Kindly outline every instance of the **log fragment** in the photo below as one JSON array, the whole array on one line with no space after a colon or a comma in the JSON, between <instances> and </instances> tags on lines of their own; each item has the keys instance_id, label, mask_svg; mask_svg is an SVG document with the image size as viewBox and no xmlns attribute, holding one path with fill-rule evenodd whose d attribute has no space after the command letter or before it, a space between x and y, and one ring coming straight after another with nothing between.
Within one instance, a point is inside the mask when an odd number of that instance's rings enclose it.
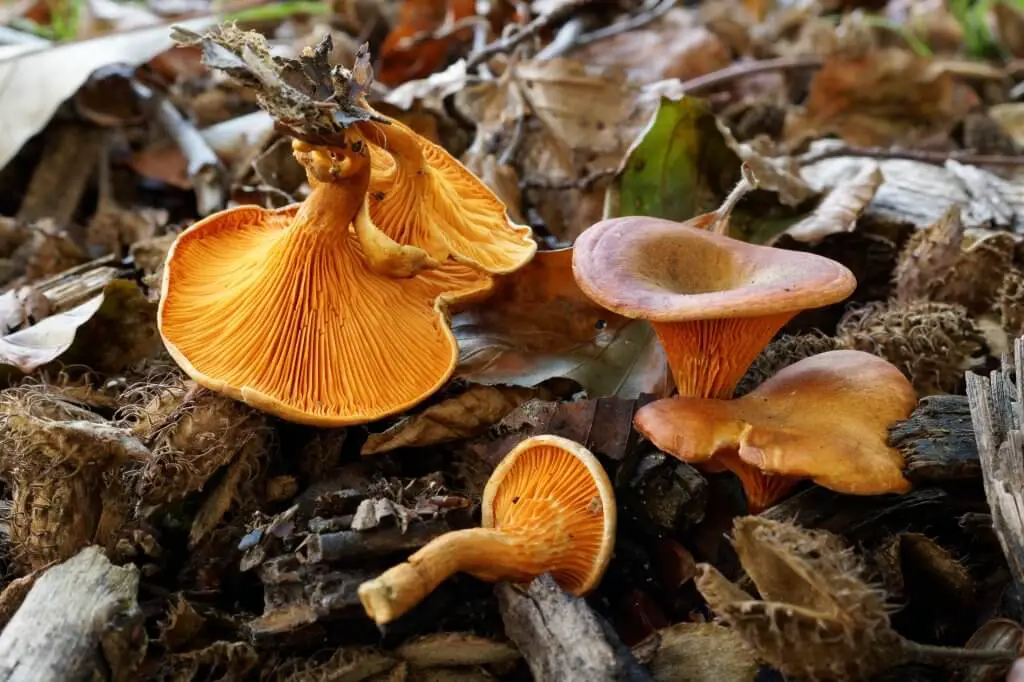
<instances>
[{"instance_id":1,"label":"log fragment","mask_svg":"<svg viewBox=\"0 0 1024 682\"><path fill-rule=\"evenodd\" d=\"M0 635L0 678L8 682L65 682L130 679L145 650L143 615L137 604L139 573L134 566L113 566L97 546L89 546L68 560L47 570L34 584L21 606Z\"/></svg>"},{"instance_id":2,"label":"log fragment","mask_svg":"<svg viewBox=\"0 0 1024 682\"><path fill-rule=\"evenodd\" d=\"M610 627L593 612L582 598L572 596L561 589L548 573L534 580L527 589L503 582L495 587L507 635L520 649L535 679L568 682L653 682L651 676L639 663Z\"/></svg>"},{"instance_id":3,"label":"log fragment","mask_svg":"<svg viewBox=\"0 0 1024 682\"><path fill-rule=\"evenodd\" d=\"M998 537L1018 591L1024 584L1024 430L1024 384L1020 380L1024 375L1024 337L1015 340L1013 358L1004 358L1002 368L985 377L971 373L967 374L967 392L980 460L986 497L992 512L992 525Z\"/></svg>"},{"instance_id":4,"label":"log fragment","mask_svg":"<svg viewBox=\"0 0 1024 682\"><path fill-rule=\"evenodd\" d=\"M890 445L900 450L906 459L906 475L916 485L978 478L982 473L967 396L954 395L934 395L923 398L907 420L896 423L890 430Z\"/></svg>"}]
</instances>

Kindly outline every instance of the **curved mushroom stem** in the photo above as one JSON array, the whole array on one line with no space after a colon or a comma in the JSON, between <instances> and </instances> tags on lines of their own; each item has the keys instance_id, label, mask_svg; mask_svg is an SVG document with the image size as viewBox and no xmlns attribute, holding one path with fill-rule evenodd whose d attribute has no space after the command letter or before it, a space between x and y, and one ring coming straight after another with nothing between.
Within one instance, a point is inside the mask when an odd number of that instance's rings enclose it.
<instances>
[{"instance_id":1,"label":"curved mushroom stem","mask_svg":"<svg viewBox=\"0 0 1024 682\"><path fill-rule=\"evenodd\" d=\"M758 514L770 507L780 500L798 483L800 479L792 477L778 475L768 475L755 467L741 460L735 450L715 453L713 461L719 463L737 476L741 483L747 499L748 513L752 515Z\"/></svg>"},{"instance_id":2,"label":"curved mushroom stem","mask_svg":"<svg viewBox=\"0 0 1024 682\"><path fill-rule=\"evenodd\" d=\"M654 322L652 325L664 349L674 376L679 395L689 397L731 399L737 385L753 362L780 329L795 316L796 310L772 315L744 318L728 318L679 322Z\"/></svg>"},{"instance_id":3,"label":"curved mushroom stem","mask_svg":"<svg viewBox=\"0 0 1024 682\"><path fill-rule=\"evenodd\" d=\"M358 593L367 615L379 625L383 625L403 615L418 604L446 579L458 572L465 572L488 581L507 580L518 582L529 580L545 571L542 560L515 534L487 528L473 528L447 533L433 540L408 558L406 562L392 567L376 578L360 585Z\"/></svg>"}]
</instances>

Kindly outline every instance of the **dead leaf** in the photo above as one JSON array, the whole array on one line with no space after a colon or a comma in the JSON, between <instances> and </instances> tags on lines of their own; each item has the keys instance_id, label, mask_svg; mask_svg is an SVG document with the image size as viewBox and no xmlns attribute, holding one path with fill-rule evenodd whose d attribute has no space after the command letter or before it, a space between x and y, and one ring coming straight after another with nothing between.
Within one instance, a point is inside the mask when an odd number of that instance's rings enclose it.
<instances>
[{"instance_id":1,"label":"dead leaf","mask_svg":"<svg viewBox=\"0 0 1024 682\"><path fill-rule=\"evenodd\" d=\"M548 398L546 390L519 387L473 386L463 393L425 409L421 412L404 418L383 432L370 434L361 451L363 455L378 454L404 447L421 447L468 438L478 435L527 400L538 397Z\"/></svg>"},{"instance_id":2,"label":"dead leaf","mask_svg":"<svg viewBox=\"0 0 1024 682\"><path fill-rule=\"evenodd\" d=\"M0 364L9 365L15 367L24 373L29 373L41 366L55 359L71 347L78 328L84 324L100 309L105 295L101 294L69 310L47 318L32 326L0 338Z\"/></svg>"},{"instance_id":3,"label":"dead leaf","mask_svg":"<svg viewBox=\"0 0 1024 682\"><path fill-rule=\"evenodd\" d=\"M587 390L590 397L613 396L632 398L644 392L667 396L673 384L663 352L650 325L645 320L630 320L599 307L583 294L572 275L572 249L538 252L532 262L514 274L498 279L494 293L487 301L454 316L451 326L462 352L457 375L472 382L488 385L503 384L532 387L554 377L573 379Z\"/></svg>"},{"instance_id":4,"label":"dead leaf","mask_svg":"<svg viewBox=\"0 0 1024 682\"><path fill-rule=\"evenodd\" d=\"M884 178L877 164L870 164L862 167L856 176L840 182L824 197L814 212L787 229L784 233L801 242L813 244L832 234L854 231L859 216L875 195Z\"/></svg>"},{"instance_id":5,"label":"dead leaf","mask_svg":"<svg viewBox=\"0 0 1024 682\"><path fill-rule=\"evenodd\" d=\"M785 138L790 141L804 140L830 133L836 134L849 144L859 146L887 146L894 144L908 145L947 133L977 101L977 96L967 86L959 87L951 74L931 61L904 50L892 48L869 51L863 55L835 54L827 58L812 80L804 112L791 115L787 121Z\"/></svg>"},{"instance_id":6,"label":"dead leaf","mask_svg":"<svg viewBox=\"0 0 1024 682\"><path fill-rule=\"evenodd\" d=\"M174 46L167 26L157 26L78 42L34 49L0 61L0 99L5 103L0 115L0 168L6 165L17 153L25 142L44 127L64 100L72 96L96 68L116 63L140 64ZM202 30L215 22L215 17L204 17L182 22L182 26L194 30Z\"/></svg>"},{"instance_id":7,"label":"dead leaf","mask_svg":"<svg viewBox=\"0 0 1024 682\"><path fill-rule=\"evenodd\" d=\"M722 69L731 63L732 56L728 48L718 36L700 24L695 9L675 7L659 20L640 29L623 32L606 39L593 42L573 52L573 58L589 64L611 66L625 69L630 77L644 83L668 79L679 79L684 81Z\"/></svg>"},{"instance_id":8,"label":"dead leaf","mask_svg":"<svg viewBox=\"0 0 1024 682\"><path fill-rule=\"evenodd\" d=\"M641 102L621 69L588 65L572 59L560 58L534 62L510 64L499 79L468 87L454 96L458 109L477 124L477 135L463 162L480 176L487 158L496 155L501 164L519 168L525 201L534 207L549 232L565 243L570 243L579 233L602 218L607 175L617 168L627 147L646 120L652 102Z\"/></svg>"},{"instance_id":9,"label":"dead leaf","mask_svg":"<svg viewBox=\"0 0 1024 682\"><path fill-rule=\"evenodd\" d=\"M443 32L457 22L475 14L475 0L404 0L399 8L397 20L381 46L380 56L382 67L376 75L380 82L392 86L411 80L428 76L442 66L452 44L467 37L472 32L465 30L451 32L444 38L436 39L428 36L436 32Z\"/></svg>"},{"instance_id":10,"label":"dead leaf","mask_svg":"<svg viewBox=\"0 0 1024 682\"><path fill-rule=\"evenodd\" d=\"M520 658L521 654L514 646L507 642L497 641L469 633L452 632L427 635L404 643L395 652L401 659L418 668L480 666L511 663Z\"/></svg>"}]
</instances>

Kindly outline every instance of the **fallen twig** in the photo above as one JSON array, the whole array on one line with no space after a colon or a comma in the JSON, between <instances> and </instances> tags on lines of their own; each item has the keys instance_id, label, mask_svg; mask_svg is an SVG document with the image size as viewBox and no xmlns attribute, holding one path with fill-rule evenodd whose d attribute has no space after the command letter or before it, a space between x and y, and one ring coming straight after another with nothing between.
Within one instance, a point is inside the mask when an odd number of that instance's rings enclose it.
<instances>
[{"instance_id":1,"label":"fallen twig","mask_svg":"<svg viewBox=\"0 0 1024 682\"><path fill-rule=\"evenodd\" d=\"M575 49L597 41L606 39L624 33L642 28L665 15L678 4L678 0L656 0L649 2L637 13L620 22L612 24L585 34L577 38L571 49Z\"/></svg>"},{"instance_id":2,"label":"fallen twig","mask_svg":"<svg viewBox=\"0 0 1024 682\"><path fill-rule=\"evenodd\" d=\"M822 62L819 57L811 56L797 56L765 60L740 62L707 74L683 81L680 88L686 95L694 94L722 86L740 78L776 71L781 71L820 68Z\"/></svg>"},{"instance_id":3,"label":"fallen twig","mask_svg":"<svg viewBox=\"0 0 1024 682\"><path fill-rule=\"evenodd\" d=\"M800 165L808 165L827 159L841 157L857 157L879 159L897 159L917 161L941 166L952 160L966 165L1011 167L1024 166L1024 155L1013 156L976 154L969 151L957 152L936 152L922 150L840 146L831 149L807 154L798 159Z\"/></svg>"},{"instance_id":4,"label":"fallen twig","mask_svg":"<svg viewBox=\"0 0 1024 682\"><path fill-rule=\"evenodd\" d=\"M471 54L467 60L466 68L471 69L482 64L494 56L511 51L525 41L537 35L542 31L568 18L590 0L577 0L561 6L549 13L538 17L518 30L498 40Z\"/></svg>"}]
</instances>

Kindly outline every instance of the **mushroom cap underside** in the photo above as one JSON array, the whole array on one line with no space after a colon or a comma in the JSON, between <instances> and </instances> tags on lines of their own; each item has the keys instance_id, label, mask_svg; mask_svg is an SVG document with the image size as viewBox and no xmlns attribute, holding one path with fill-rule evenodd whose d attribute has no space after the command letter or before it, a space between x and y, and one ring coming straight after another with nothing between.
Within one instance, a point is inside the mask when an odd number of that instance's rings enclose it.
<instances>
[{"instance_id":1,"label":"mushroom cap underside","mask_svg":"<svg viewBox=\"0 0 1024 682\"><path fill-rule=\"evenodd\" d=\"M526 439L508 453L493 472L483 493L482 506L482 526L519 534L525 540L529 535L538 548L547 546L557 554L550 571L558 583L566 590L578 595L587 593L598 584L610 560L615 540L617 511L613 488L604 468L593 454L579 443L558 436L542 435Z\"/></svg>"},{"instance_id":2,"label":"mushroom cap underside","mask_svg":"<svg viewBox=\"0 0 1024 682\"><path fill-rule=\"evenodd\" d=\"M197 383L291 421L323 426L363 423L405 410L431 394L447 380L457 363L458 348L446 320L445 305L484 294L491 287L491 278L470 268L453 264L405 280L378 276L369 269L349 228L309 226L295 220L299 205L272 210L243 205L200 220L178 237L167 256L157 323L170 355Z\"/></svg>"},{"instance_id":3,"label":"mushroom cap underside","mask_svg":"<svg viewBox=\"0 0 1024 682\"><path fill-rule=\"evenodd\" d=\"M821 307L843 300L853 292L857 282L852 272L839 263L817 255L746 243L702 228L710 216L704 214L683 224L658 218L632 216L604 220L587 229L575 242L573 264L576 280L584 292L603 307L624 316L666 322L761 316Z\"/></svg>"},{"instance_id":4,"label":"mushroom cap underside","mask_svg":"<svg viewBox=\"0 0 1024 682\"><path fill-rule=\"evenodd\" d=\"M400 122L392 121L388 124L367 124L362 128L371 149L372 169L368 195L370 217L379 229L398 244L422 248L431 258L442 262L448 259L472 265L492 274L507 274L516 270L531 260L537 248L530 226L512 223L505 205L482 181L442 147L419 135ZM402 152L409 145L415 145L417 155L407 155ZM388 143L399 137L399 143Z\"/></svg>"},{"instance_id":5,"label":"mushroom cap underside","mask_svg":"<svg viewBox=\"0 0 1024 682\"><path fill-rule=\"evenodd\" d=\"M737 451L741 460L769 473L812 480L835 491L857 495L908 491L909 483L903 476L904 460L900 452L888 445L888 428L895 422L908 417L917 403L916 393L900 371L882 358L859 351L839 350L812 356L783 369L751 393L734 400L723 400L679 397L652 402L637 414L637 428L658 447L686 461L700 462L714 456L716 451Z\"/></svg>"}]
</instances>

